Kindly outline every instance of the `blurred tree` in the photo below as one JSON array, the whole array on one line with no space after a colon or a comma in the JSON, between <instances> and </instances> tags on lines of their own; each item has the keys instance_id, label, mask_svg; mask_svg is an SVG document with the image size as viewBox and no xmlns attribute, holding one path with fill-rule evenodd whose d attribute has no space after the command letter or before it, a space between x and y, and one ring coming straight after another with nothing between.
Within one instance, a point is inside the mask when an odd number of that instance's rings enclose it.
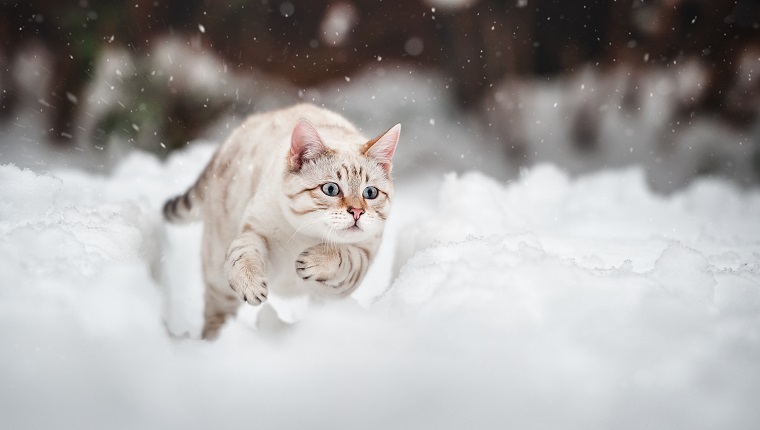
<instances>
[{"instance_id":1,"label":"blurred tree","mask_svg":"<svg viewBox=\"0 0 760 430\"><path fill-rule=\"evenodd\" d=\"M129 2L82 0L76 3L48 0L7 0L0 5L0 36L2 40L2 110L9 112L19 94L8 71L28 40L40 41L53 54L52 77L49 92L50 136L61 141L73 135L79 101L104 47L117 45L128 49L138 64L156 42L169 37L183 40L201 52L213 52L234 72L266 71L300 86L311 86L347 76L380 61L405 61L417 66L440 68L448 76L463 107L477 107L490 88L502 82L538 76L547 77L578 70L589 64L607 70L624 64L633 70L632 82L645 76L637 71L683 63L689 60L699 61L708 73L707 85L697 98L680 101L679 115L684 118L699 115L715 116L736 126L747 126L757 121L758 85L739 76L742 59L760 49L760 0L601 0L572 2L563 0L475 0L458 2L430 0L396 2L369 0L231 0L223 2L208 0L138 0ZM150 117L172 117L171 123L157 129L170 149L184 144L225 109L226 101L209 108L205 97L164 90L161 82L137 75L127 83L140 91L123 109L98 122L104 134L131 128L123 126ZM575 133L578 142L594 146L594 130L581 122ZM639 102L631 84L623 104L633 110ZM136 73L149 73L146 66Z\"/></svg>"}]
</instances>

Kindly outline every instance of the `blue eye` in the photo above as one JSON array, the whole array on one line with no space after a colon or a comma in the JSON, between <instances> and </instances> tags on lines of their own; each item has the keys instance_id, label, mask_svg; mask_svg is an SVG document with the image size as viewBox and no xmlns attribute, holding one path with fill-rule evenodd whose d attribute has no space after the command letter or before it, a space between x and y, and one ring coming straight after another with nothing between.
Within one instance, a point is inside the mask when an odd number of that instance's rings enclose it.
<instances>
[{"instance_id":1,"label":"blue eye","mask_svg":"<svg viewBox=\"0 0 760 430\"><path fill-rule=\"evenodd\" d=\"M336 196L340 193L340 189L338 185L336 183L330 182L322 185L321 189L322 189L323 193L327 195L332 197Z\"/></svg>"},{"instance_id":2,"label":"blue eye","mask_svg":"<svg viewBox=\"0 0 760 430\"><path fill-rule=\"evenodd\" d=\"M378 188L376 188L372 186L369 186L364 189L363 193L363 197L366 199L376 199L379 193L377 189Z\"/></svg>"}]
</instances>

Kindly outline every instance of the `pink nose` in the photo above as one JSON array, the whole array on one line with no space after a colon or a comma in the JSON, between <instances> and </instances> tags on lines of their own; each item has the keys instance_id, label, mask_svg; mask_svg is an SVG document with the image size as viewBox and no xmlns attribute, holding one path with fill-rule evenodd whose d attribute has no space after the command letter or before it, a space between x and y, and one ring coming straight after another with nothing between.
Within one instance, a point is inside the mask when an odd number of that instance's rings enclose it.
<instances>
[{"instance_id":1,"label":"pink nose","mask_svg":"<svg viewBox=\"0 0 760 430\"><path fill-rule=\"evenodd\" d=\"M350 208L349 207L348 212L352 214L355 220L355 221L359 219L362 214L366 212L361 208Z\"/></svg>"}]
</instances>

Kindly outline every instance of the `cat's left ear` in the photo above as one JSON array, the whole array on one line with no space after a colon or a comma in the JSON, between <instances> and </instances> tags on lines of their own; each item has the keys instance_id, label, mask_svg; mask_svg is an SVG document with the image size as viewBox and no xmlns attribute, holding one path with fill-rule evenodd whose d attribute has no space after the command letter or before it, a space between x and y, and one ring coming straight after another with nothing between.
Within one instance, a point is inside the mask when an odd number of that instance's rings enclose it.
<instances>
[{"instance_id":1,"label":"cat's left ear","mask_svg":"<svg viewBox=\"0 0 760 430\"><path fill-rule=\"evenodd\" d=\"M304 163L317 158L328 151L317 132L314 126L307 119L299 119L292 133L290 151L288 159L288 163L291 169L295 171L300 170Z\"/></svg>"},{"instance_id":2,"label":"cat's left ear","mask_svg":"<svg viewBox=\"0 0 760 430\"><path fill-rule=\"evenodd\" d=\"M392 165L392 158L396 148L400 135L401 124L397 124L377 138L367 143L362 149L362 153L379 163L387 173L390 173Z\"/></svg>"}]
</instances>

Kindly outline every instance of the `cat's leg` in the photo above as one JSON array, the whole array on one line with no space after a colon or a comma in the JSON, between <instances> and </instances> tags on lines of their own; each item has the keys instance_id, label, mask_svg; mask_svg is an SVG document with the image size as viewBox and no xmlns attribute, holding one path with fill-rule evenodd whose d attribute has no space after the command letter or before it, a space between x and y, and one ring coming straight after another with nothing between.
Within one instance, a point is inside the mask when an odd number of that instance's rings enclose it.
<instances>
[{"instance_id":1,"label":"cat's leg","mask_svg":"<svg viewBox=\"0 0 760 430\"><path fill-rule=\"evenodd\" d=\"M335 295L346 296L357 288L367 271L372 257L371 250L355 245L342 244L330 245L322 243L308 248L301 253L296 261L296 272L303 280L315 282L327 286Z\"/></svg>"},{"instance_id":2,"label":"cat's leg","mask_svg":"<svg viewBox=\"0 0 760 430\"><path fill-rule=\"evenodd\" d=\"M260 304L267 300L268 289L265 277L265 264L268 252L267 238L251 229L247 223L242 232L231 244L227 252L225 264L225 271L230 288L236 293L241 300L253 305Z\"/></svg>"},{"instance_id":3,"label":"cat's leg","mask_svg":"<svg viewBox=\"0 0 760 430\"><path fill-rule=\"evenodd\" d=\"M212 284L207 281L205 293L204 318L204 323L202 333L202 338L206 340L214 340L218 335L220 330L227 318L236 314L237 310L240 305L240 301L235 292L230 290L225 284L220 285Z\"/></svg>"},{"instance_id":4,"label":"cat's leg","mask_svg":"<svg viewBox=\"0 0 760 430\"><path fill-rule=\"evenodd\" d=\"M208 223L204 226L202 251L204 280L206 288L204 294L204 323L202 333L202 339L212 340L217 337L221 328L227 319L236 314L241 302L236 293L229 288L223 265L225 256L224 250L225 245L217 226L212 223Z\"/></svg>"}]
</instances>

